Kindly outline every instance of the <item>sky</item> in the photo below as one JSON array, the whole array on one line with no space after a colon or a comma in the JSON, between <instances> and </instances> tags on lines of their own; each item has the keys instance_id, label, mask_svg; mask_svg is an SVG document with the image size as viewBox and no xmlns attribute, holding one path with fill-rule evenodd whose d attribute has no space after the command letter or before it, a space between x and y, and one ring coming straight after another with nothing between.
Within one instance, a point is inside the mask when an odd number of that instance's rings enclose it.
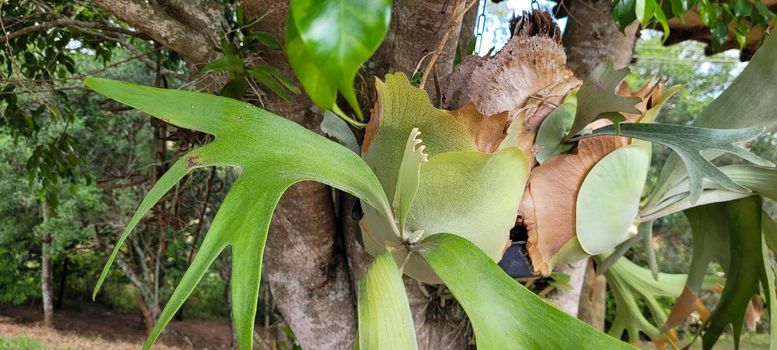
<instances>
[{"instance_id":1,"label":"sky","mask_svg":"<svg viewBox=\"0 0 777 350\"><path fill-rule=\"evenodd\" d=\"M533 0L510 0L495 4L490 0L481 0L479 5L479 15L483 14L483 6L485 2L485 27L481 38L476 46L476 53L480 55L485 55L494 48L493 52L497 51L506 43L510 36L509 29L509 21L513 14L520 14L524 11L532 10L532 6L545 8L552 13L553 6L557 3L552 1L544 0L538 0L533 4ZM566 17L558 21L559 26L563 32L566 22Z\"/></svg>"}]
</instances>

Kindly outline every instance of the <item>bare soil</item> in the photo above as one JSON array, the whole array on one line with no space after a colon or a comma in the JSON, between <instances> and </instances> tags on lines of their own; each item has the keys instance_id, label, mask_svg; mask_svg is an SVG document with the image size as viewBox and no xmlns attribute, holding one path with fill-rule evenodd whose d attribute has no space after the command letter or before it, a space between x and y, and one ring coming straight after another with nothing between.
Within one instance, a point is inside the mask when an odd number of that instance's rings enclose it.
<instances>
[{"instance_id":1,"label":"bare soil","mask_svg":"<svg viewBox=\"0 0 777 350\"><path fill-rule=\"evenodd\" d=\"M141 347L146 336L145 328L139 314L118 312L97 304L86 303L84 304L68 305L55 312L53 329L43 328L41 309L39 305L31 304L10 307L0 306L0 338L9 337L25 337L37 340L47 348L56 349L137 349ZM186 320L184 321L171 321L154 349L229 349L230 330L227 320Z\"/></svg>"}]
</instances>

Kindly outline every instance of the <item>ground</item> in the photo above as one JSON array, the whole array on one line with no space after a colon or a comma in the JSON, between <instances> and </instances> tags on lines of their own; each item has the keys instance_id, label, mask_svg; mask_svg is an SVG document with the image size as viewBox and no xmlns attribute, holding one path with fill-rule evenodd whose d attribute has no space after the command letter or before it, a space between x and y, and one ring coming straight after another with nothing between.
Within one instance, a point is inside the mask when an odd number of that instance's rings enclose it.
<instances>
[{"instance_id":1,"label":"ground","mask_svg":"<svg viewBox=\"0 0 777 350\"><path fill-rule=\"evenodd\" d=\"M139 314L117 312L96 304L69 305L55 312L54 330L42 327L42 313L38 305L27 305L8 307L0 306L0 350L85 349L115 350L124 349L139 349L145 338L145 330ZM185 321L172 321L155 349L228 349L230 330L226 320L187 320Z\"/></svg>"}]
</instances>

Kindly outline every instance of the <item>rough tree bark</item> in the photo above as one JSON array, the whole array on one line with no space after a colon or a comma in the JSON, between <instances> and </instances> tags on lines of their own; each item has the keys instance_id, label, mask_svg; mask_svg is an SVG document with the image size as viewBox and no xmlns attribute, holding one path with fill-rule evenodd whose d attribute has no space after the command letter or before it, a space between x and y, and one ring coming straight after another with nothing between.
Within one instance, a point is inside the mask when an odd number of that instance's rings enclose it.
<instances>
[{"instance_id":1,"label":"rough tree bark","mask_svg":"<svg viewBox=\"0 0 777 350\"><path fill-rule=\"evenodd\" d=\"M615 67L627 67L631 61L639 27L636 22L627 28L623 34L619 31L610 15L611 2L603 0L565 0L558 6L562 11L558 14L567 16L568 20L562 40L567 54L567 64L579 78L585 78L597 64L609 58L613 59Z\"/></svg>"}]
</instances>

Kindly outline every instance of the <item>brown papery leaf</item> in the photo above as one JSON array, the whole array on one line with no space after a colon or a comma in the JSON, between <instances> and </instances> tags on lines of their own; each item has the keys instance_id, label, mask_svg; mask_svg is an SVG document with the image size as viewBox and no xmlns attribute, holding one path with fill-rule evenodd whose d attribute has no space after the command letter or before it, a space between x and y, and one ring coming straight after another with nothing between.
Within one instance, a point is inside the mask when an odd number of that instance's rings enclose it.
<instances>
[{"instance_id":1,"label":"brown papery leaf","mask_svg":"<svg viewBox=\"0 0 777 350\"><path fill-rule=\"evenodd\" d=\"M685 320L697 307L700 302L699 298L693 291L686 287L685 287L673 306L665 324L661 328L665 332L675 327ZM706 320L706 317L702 318ZM704 307L702 303L702 307Z\"/></svg>"},{"instance_id":2,"label":"brown papery leaf","mask_svg":"<svg viewBox=\"0 0 777 350\"><path fill-rule=\"evenodd\" d=\"M591 168L606 155L618 148L629 144L629 138L611 136L582 139L573 153L559 155L534 168L519 209L529 234L527 247L535 272L544 275L549 275L552 269L551 260L561 247L576 235L575 221L575 211L577 194L582 183ZM624 83L619 87L619 95L640 97L642 101L635 106L642 114L651 107L651 101L661 94L662 90L658 80L651 80L636 92L632 93L628 85ZM588 126L595 129L612 123L606 119L600 119ZM638 122L642 115L626 114L626 122ZM526 123L531 124L531 115L523 116Z\"/></svg>"},{"instance_id":3,"label":"brown papery leaf","mask_svg":"<svg viewBox=\"0 0 777 350\"><path fill-rule=\"evenodd\" d=\"M585 177L592 167L603 157L618 148L628 144L628 138L609 136L584 139L580 141L574 153L560 155L533 169L519 211L522 216L528 232L528 240L527 247L535 272L547 276L551 271L550 260L566 242L576 235L575 216L576 196Z\"/></svg>"},{"instance_id":4,"label":"brown papery leaf","mask_svg":"<svg viewBox=\"0 0 777 350\"><path fill-rule=\"evenodd\" d=\"M753 296L748 304L746 309L744 322L749 331L755 331L757 323L760 321L762 308L763 304L760 295L756 294Z\"/></svg>"},{"instance_id":5,"label":"brown papery leaf","mask_svg":"<svg viewBox=\"0 0 777 350\"><path fill-rule=\"evenodd\" d=\"M461 108L456 110L450 111L451 115L460 123L464 125L473 137L478 150L482 152L491 153L495 152L507 135L506 132L509 125L508 114L506 111L487 117L480 112L476 107L474 103L471 102Z\"/></svg>"}]
</instances>

